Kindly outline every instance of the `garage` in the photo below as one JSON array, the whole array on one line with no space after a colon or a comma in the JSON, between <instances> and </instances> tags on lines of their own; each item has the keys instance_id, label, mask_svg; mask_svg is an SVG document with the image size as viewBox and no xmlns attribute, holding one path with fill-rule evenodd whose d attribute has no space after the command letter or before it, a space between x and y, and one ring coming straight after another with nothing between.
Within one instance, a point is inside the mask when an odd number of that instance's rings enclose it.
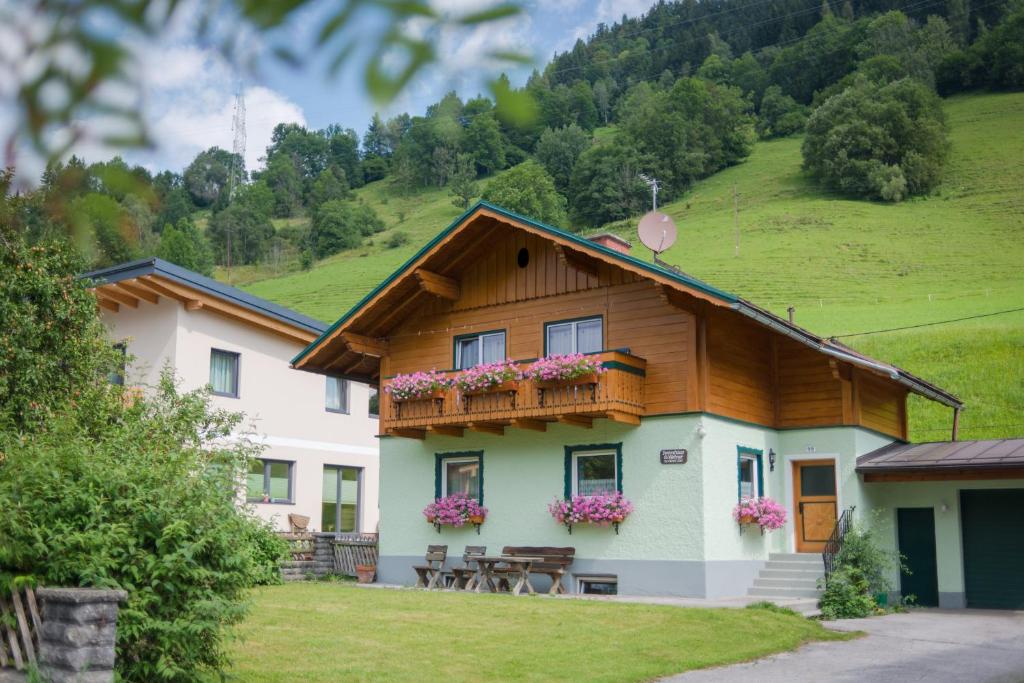
<instances>
[{"instance_id":1,"label":"garage","mask_svg":"<svg viewBox=\"0 0 1024 683\"><path fill-rule=\"evenodd\" d=\"M964 575L967 606L973 608L1024 609L1024 545L1024 522L1021 517L1024 506L1024 489L961 490L961 525L963 537Z\"/></svg>"}]
</instances>

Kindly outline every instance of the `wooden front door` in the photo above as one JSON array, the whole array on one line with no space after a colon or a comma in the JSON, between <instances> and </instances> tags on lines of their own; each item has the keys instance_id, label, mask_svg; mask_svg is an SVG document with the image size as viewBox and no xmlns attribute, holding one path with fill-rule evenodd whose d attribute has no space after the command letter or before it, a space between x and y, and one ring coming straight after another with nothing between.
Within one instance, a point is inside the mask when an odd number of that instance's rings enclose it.
<instances>
[{"instance_id":1,"label":"wooden front door","mask_svg":"<svg viewBox=\"0 0 1024 683\"><path fill-rule=\"evenodd\" d=\"M833 530L837 519L837 506L835 464L834 460L812 460L810 461L794 461L793 466L793 476L795 496L794 507L794 515L796 531L796 548L798 552L822 552L825 544Z\"/></svg>"}]
</instances>

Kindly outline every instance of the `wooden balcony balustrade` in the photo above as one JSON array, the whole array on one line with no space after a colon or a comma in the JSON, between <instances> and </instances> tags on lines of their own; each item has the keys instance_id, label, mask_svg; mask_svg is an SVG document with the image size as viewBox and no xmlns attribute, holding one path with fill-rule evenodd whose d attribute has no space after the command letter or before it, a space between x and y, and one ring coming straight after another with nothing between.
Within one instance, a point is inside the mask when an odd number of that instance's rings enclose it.
<instances>
[{"instance_id":1,"label":"wooden balcony balustrade","mask_svg":"<svg viewBox=\"0 0 1024 683\"><path fill-rule=\"evenodd\" d=\"M514 382L508 390L467 396L454 387L445 391L440 397L396 402L386 390L381 392L380 419L381 434L423 439L427 432L451 436L462 436L465 430L501 435L508 426L545 432L547 423L558 422L589 428L595 418L605 418L627 424L638 425L645 408L645 384L646 360L621 351L607 351L594 354L601 361L607 371L596 376L594 382L555 384L525 380ZM530 363L520 361L519 366L525 369ZM384 380L381 388L386 388L390 380ZM447 371L453 375L459 371Z\"/></svg>"}]
</instances>

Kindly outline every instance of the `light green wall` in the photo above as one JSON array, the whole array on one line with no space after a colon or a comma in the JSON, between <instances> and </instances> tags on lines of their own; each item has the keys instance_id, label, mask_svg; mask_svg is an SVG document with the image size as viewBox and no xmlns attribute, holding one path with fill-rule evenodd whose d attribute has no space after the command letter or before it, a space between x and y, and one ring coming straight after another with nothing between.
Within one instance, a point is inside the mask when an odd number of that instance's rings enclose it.
<instances>
[{"instance_id":1,"label":"light green wall","mask_svg":"<svg viewBox=\"0 0 1024 683\"><path fill-rule=\"evenodd\" d=\"M962 593L964 589L960 503L960 490L1015 488L1024 488L1024 480L999 480L994 481L904 482L863 484L868 506L873 512L870 516L876 532L876 537L883 546L893 551L897 550L896 509L901 507L910 508L934 508L935 522L938 585L939 593ZM898 587L898 578L893 570L891 578L893 585Z\"/></svg>"},{"instance_id":2,"label":"light green wall","mask_svg":"<svg viewBox=\"0 0 1024 683\"><path fill-rule=\"evenodd\" d=\"M463 545L484 545L496 553L505 545L532 545L575 546L579 557L641 560L703 558L701 464L701 444L696 435L697 416L646 418L639 429L598 419L591 430L552 423L545 434L509 428L503 437L467 432L463 438L430 435L424 440L391 438L381 440L381 555L422 555L428 543L448 543L450 552L461 552ZM617 535L612 528L574 527L571 535L548 514L547 505L564 491L564 446L623 442L623 491L636 507ZM479 536L471 526L460 529L444 527L439 535L425 520L421 510L433 499L435 452L484 450L484 504L490 511ZM660 465L659 451L668 448L688 448L690 462L680 465Z\"/></svg>"},{"instance_id":3,"label":"light green wall","mask_svg":"<svg viewBox=\"0 0 1024 683\"><path fill-rule=\"evenodd\" d=\"M599 419L590 430L552 423L545 434L509 428L503 437L468 432L461 438L430 435L424 440L389 438L381 442L381 555L413 556L422 554L428 543L447 543L457 553L465 545L482 544L497 552L505 545L573 545L579 557L639 560L764 560L770 552L790 552L794 550L792 516L786 529L762 534L753 527L741 531L730 514L737 501L737 445L761 450L765 493L792 509L792 480L787 475L793 458L839 455L840 506L863 505L861 487L854 472L856 455L888 443L885 438L855 427L778 431L703 414L645 418L641 427L630 427ZM618 442L623 444L623 492L637 507L616 536L613 529L576 525L571 535L551 518L546 506L564 491L564 446ZM421 514L434 495L434 453L484 450L484 503L490 513L478 536L472 527L457 529L444 527L439 535ZM683 465L661 465L658 453L666 448L688 448L690 461ZM775 472L769 471L769 448L778 454Z\"/></svg>"}]
</instances>

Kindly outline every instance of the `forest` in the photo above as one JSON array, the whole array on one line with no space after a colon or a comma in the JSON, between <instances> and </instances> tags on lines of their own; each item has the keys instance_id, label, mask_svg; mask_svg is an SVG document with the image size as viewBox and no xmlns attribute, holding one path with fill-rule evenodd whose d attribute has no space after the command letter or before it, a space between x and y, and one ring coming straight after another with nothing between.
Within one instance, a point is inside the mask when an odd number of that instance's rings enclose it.
<instances>
[{"instance_id":1,"label":"forest","mask_svg":"<svg viewBox=\"0 0 1024 683\"><path fill-rule=\"evenodd\" d=\"M948 145L940 98L972 89L1012 90L1024 87L1024 4L1002 0L914 0L910 2L802 0L689 1L656 3L645 15L604 26L533 73L520 89L502 77L499 90L527 94L533 110L525 119L504 116L491 97L447 93L420 115L374 116L362 133L335 124L316 131L293 124L276 125L260 169L246 169L241 157L216 147L201 152L185 169L153 173L119 159L91 163L76 157L48 166L37 189L8 197L1 211L31 242L70 237L96 268L151 254L209 275L215 266L289 262L303 268L340 251L356 248L385 228L384 221L352 191L369 183L382 183L394 197L428 187L446 188L455 206L465 209L478 196L566 229L585 230L643 213L649 207L650 191L641 174L658 179L664 200L680 197L697 181L746 160L755 141L803 133L803 168L824 188L849 197L894 202L929 193L941 181ZM400 247L407 236L396 232L385 246ZM8 189L11 171L0 180Z\"/></svg>"}]
</instances>

